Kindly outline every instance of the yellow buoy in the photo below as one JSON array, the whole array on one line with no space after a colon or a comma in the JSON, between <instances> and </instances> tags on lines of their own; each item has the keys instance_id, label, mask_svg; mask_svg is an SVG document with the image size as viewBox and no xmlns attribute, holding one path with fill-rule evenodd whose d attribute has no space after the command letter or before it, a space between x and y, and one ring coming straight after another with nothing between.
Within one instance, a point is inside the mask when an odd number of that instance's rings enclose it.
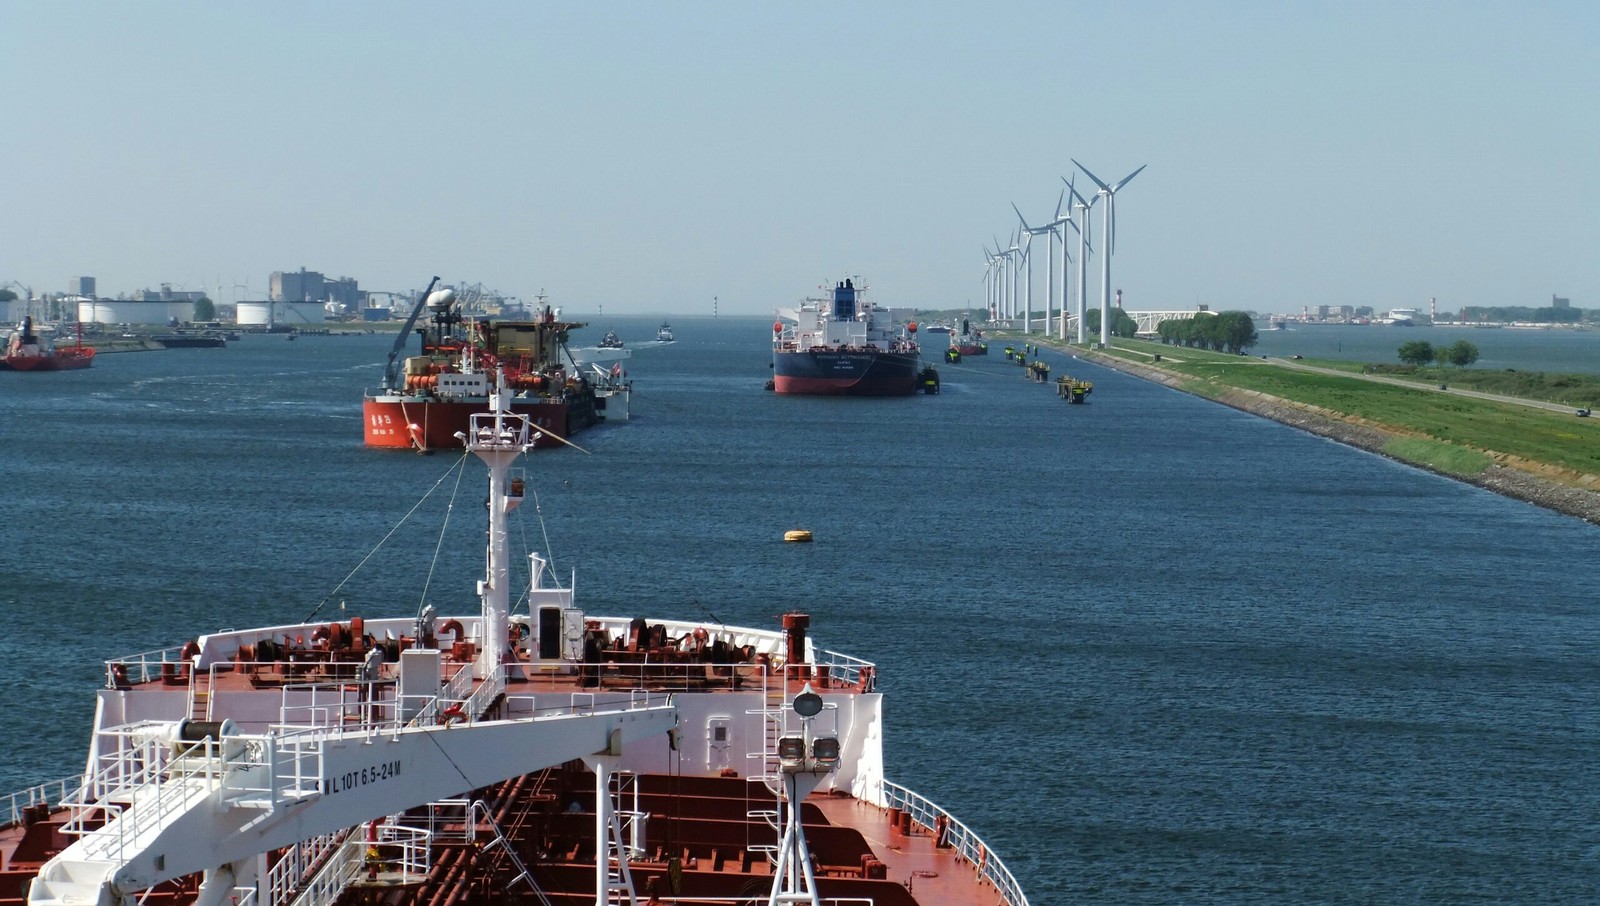
<instances>
[{"instance_id":1,"label":"yellow buoy","mask_svg":"<svg viewBox=\"0 0 1600 906\"><path fill-rule=\"evenodd\" d=\"M814 539L811 530L790 530L785 533L784 540L791 543L800 542L810 542Z\"/></svg>"}]
</instances>

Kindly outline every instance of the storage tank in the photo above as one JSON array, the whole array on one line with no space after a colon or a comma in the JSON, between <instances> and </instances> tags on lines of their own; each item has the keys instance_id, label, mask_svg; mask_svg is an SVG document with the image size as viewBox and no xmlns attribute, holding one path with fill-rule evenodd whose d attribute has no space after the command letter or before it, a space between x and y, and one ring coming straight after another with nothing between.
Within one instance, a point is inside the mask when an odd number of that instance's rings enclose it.
<instances>
[{"instance_id":1,"label":"storage tank","mask_svg":"<svg viewBox=\"0 0 1600 906\"><path fill-rule=\"evenodd\" d=\"M77 318L85 323L107 324L152 325L166 326L174 321L185 322L194 320L194 303L189 301L164 300L160 301L145 301L98 299L80 299L77 303Z\"/></svg>"},{"instance_id":2,"label":"storage tank","mask_svg":"<svg viewBox=\"0 0 1600 906\"><path fill-rule=\"evenodd\" d=\"M327 318L322 302L297 302L239 301L237 305L237 321L240 326L265 326L270 325L287 327L323 327Z\"/></svg>"}]
</instances>

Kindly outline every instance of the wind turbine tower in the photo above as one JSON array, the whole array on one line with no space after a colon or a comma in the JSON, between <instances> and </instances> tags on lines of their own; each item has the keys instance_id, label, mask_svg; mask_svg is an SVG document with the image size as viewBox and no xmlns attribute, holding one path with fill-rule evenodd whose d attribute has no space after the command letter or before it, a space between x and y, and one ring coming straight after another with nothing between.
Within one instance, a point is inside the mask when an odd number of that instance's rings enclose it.
<instances>
[{"instance_id":1,"label":"wind turbine tower","mask_svg":"<svg viewBox=\"0 0 1600 906\"><path fill-rule=\"evenodd\" d=\"M1074 163L1100 187L1097 196L1103 195L1107 202L1103 212L1102 231L1105 246L1102 263L1101 347L1105 348L1110 346L1110 259L1114 252L1115 230L1114 203L1115 194L1148 165L1143 165L1113 185L1106 184L1074 159Z\"/></svg>"}]
</instances>

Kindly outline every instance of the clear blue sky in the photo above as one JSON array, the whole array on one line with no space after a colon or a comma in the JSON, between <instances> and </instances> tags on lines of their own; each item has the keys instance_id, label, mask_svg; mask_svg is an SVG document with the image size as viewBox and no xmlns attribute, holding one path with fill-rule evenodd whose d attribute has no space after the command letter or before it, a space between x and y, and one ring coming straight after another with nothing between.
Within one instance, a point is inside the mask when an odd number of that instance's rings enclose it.
<instances>
[{"instance_id":1,"label":"clear blue sky","mask_svg":"<svg viewBox=\"0 0 1600 906\"><path fill-rule=\"evenodd\" d=\"M0 279L60 293L73 275L95 276L104 296L171 283L233 301L239 283L261 298L270 271L309 268L381 291L420 288L432 274L529 298L542 289L570 311L709 314L714 295L722 313L765 314L849 273L864 276L881 304L941 308L982 301L983 246L1014 228L1013 201L1031 218L1051 213L1074 157L1108 180L1149 165L1119 196L1114 281L1133 310L1194 306L1289 313L1313 306L1545 305L1553 292L1600 309L1600 5L1592 2L641 3L1 2Z\"/></svg>"}]
</instances>

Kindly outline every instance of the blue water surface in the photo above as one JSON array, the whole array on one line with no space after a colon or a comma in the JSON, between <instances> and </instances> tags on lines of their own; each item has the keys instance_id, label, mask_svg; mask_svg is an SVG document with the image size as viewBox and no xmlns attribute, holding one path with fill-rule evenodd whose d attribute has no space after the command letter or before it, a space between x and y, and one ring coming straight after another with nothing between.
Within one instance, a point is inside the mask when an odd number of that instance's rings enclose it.
<instances>
[{"instance_id":1,"label":"blue water surface","mask_svg":"<svg viewBox=\"0 0 1600 906\"><path fill-rule=\"evenodd\" d=\"M769 318L672 318L678 343L651 346L659 318L607 322L634 348L635 420L578 435L587 452L539 452L526 462L537 498L512 529L519 545L551 553L589 611L772 625L785 610L811 612L819 644L878 662L886 696L889 775L945 806L979 833L1016 873L1033 903L1592 902L1600 888L1597 688L1600 608L1584 567L1597 541L1594 527L1056 353L1043 355L1056 370L1095 382L1088 405L1068 406L999 355L943 365L943 394L890 400L781 397L767 393ZM0 642L0 731L9 742L0 787L13 789L80 770L103 659L178 644L202 630L355 614L470 611L481 562L481 471L450 455L367 450L361 443L360 393L378 382L392 336L246 338L226 348L102 355L87 372L0 375L0 605L9 629ZM782 544L791 528L812 529L814 545ZM363 571L350 573L400 523Z\"/></svg>"}]
</instances>

